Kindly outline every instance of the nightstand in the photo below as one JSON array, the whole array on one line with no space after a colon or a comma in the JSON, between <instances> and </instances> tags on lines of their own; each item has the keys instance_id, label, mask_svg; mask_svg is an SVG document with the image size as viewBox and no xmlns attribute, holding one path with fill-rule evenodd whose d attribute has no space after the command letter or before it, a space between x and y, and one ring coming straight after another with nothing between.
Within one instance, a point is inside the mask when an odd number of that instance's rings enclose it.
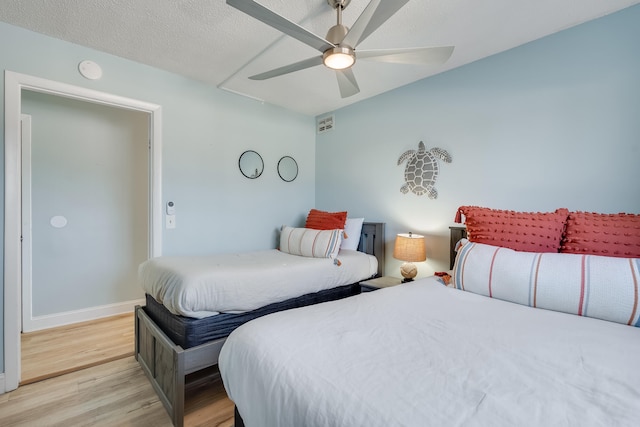
<instances>
[{"instance_id":1,"label":"nightstand","mask_svg":"<svg viewBox=\"0 0 640 427\"><path fill-rule=\"evenodd\" d=\"M395 286L401 284L401 278L386 276L376 278L370 279L360 282L362 292L367 292L383 288Z\"/></svg>"}]
</instances>

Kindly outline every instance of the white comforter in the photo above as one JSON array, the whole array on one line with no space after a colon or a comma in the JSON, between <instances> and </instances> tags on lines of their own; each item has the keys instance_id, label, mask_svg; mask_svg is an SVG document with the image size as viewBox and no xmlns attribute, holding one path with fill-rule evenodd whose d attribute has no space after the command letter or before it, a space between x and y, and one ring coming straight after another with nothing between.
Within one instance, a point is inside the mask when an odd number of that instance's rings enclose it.
<instances>
[{"instance_id":1,"label":"white comforter","mask_svg":"<svg viewBox=\"0 0 640 427\"><path fill-rule=\"evenodd\" d=\"M228 395L235 403L247 427L394 426L637 426L640 422L640 328L513 304L445 287L430 278L337 301L269 315L239 327L227 340L220 355L219 366Z\"/></svg>"},{"instance_id":2,"label":"white comforter","mask_svg":"<svg viewBox=\"0 0 640 427\"><path fill-rule=\"evenodd\" d=\"M174 314L201 319L221 312L238 313L253 310L269 304L335 287L354 283L370 277L377 272L377 258L358 251L341 250L338 257L341 265L335 265L334 260L326 258L311 258L287 254L274 249L265 251L197 257L161 257L150 259L139 266L140 283L144 290Z\"/></svg>"}]
</instances>

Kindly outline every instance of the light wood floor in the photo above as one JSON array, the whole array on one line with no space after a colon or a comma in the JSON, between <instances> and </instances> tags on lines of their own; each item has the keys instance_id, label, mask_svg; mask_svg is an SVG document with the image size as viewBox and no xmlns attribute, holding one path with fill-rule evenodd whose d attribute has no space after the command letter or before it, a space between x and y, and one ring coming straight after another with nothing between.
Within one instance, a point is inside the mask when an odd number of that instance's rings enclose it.
<instances>
[{"instance_id":1,"label":"light wood floor","mask_svg":"<svg viewBox=\"0 0 640 427\"><path fill-rule=\"evenodd\" d=\"M26 385L21 385L17 390L0 395L0 426L151 426L168 427L172 424L165 410L134 357L129 356ZM185 426L210 426L233 427L233 404L227 397L218 373L214 368L201 374L190 376L185 392ZM82 347L73 348L74 339L68 343L70 355L84 351ZM99 334L92 334L96 341L105 340ZM40 359L40 364L48 364L47 359ZM56 332L50 332L52 340ZM133 336L130 343L133 347Z\"/></svg>"},{"instance_id":2,"label":"light wood floor","mask_svg":"<svg viewBox=\"0 0 640 427\"><path fill-rule=\"evenodd\" d=\"M132 312L120 315L33 332L21 334L21 385L29 384L38 381L129 356L134 355L134 316Z\"/></svg>"}]
</instances>

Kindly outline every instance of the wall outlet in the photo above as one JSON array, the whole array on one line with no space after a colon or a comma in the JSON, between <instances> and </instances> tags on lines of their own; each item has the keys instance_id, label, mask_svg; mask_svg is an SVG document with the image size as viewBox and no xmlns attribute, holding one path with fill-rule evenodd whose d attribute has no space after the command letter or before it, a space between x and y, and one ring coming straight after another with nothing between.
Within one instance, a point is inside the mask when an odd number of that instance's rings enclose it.
<instances>
[{"instance_id":1,"label":"wall outlet","mask_svg":"<svg viewBox=\"0 0 640 427\"><path fill-rule=\"evenodd\" d=\"M176 228L176 222L175 215L166 215L166 225L165 223L166 229L172 229Z\"/></svg>"}]
</instances>

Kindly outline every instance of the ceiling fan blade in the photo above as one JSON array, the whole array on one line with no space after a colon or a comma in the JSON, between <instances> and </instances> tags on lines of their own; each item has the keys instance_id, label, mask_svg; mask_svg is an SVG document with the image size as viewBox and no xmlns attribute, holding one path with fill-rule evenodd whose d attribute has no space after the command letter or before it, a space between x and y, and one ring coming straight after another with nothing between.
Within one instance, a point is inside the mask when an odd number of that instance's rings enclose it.
<instances>
[{"instance_id":1,"label":"ceiling fan blade","mask_svg":"<svg viewBox=\"0 0 640 427\"><path fill-rule=\"evenodd\" d=\"M336 74L339 87L342 98L346 98L354 95L360 92L354 73L351 69L347 69L343 70L336 70Z\"/></svg>"},{"instance_id":2,"label":"ceiling fan blade","mask_svg":"<svg viewBox=\"0 0 640 427\"><path fill-rule=\"evenodd\" d=\"M323 60L321 56L317 56L294 63L281 67L260 74L254 75L249 77L249 79L256 80L264 80L297 71L312 67L323 63Z\"/></svg>"},{"instance_id":3,"label":"ceiling fan blade","mask_svg":"<svg viewBox=\"0 0 640 427\"><path fill-rule=\"evenodd\" d=\"M429 47L415 48L395 49L367 50L357 51L357 59L371 60L375 61L402 64L430 64L437 65L445 63L450 57L454 49L453 45L443 47Z\"/></svg>"},{"instance_id":4,"label":"ceiling fan blade","mask_svg":"<svg viewBox=\"0 0 640 427\"><path fill-rule=\"evenodd\" d=\"M394 14L410 0L372 0L363 11L351 28L341 43L354 48L365 39Z\"/></svg>"},{"instance_id":5,"label":"ceiling fan blade","mask_svg":"<svg viewBox=\"0 0 640 427\"><path fill-rule=\"evenodd\" d=\"M322 52L330 48L336 46L321 37L316 35L302 27L252 0L226 0L227 4L280 31Z\"/></svg>"}]
</instances>

